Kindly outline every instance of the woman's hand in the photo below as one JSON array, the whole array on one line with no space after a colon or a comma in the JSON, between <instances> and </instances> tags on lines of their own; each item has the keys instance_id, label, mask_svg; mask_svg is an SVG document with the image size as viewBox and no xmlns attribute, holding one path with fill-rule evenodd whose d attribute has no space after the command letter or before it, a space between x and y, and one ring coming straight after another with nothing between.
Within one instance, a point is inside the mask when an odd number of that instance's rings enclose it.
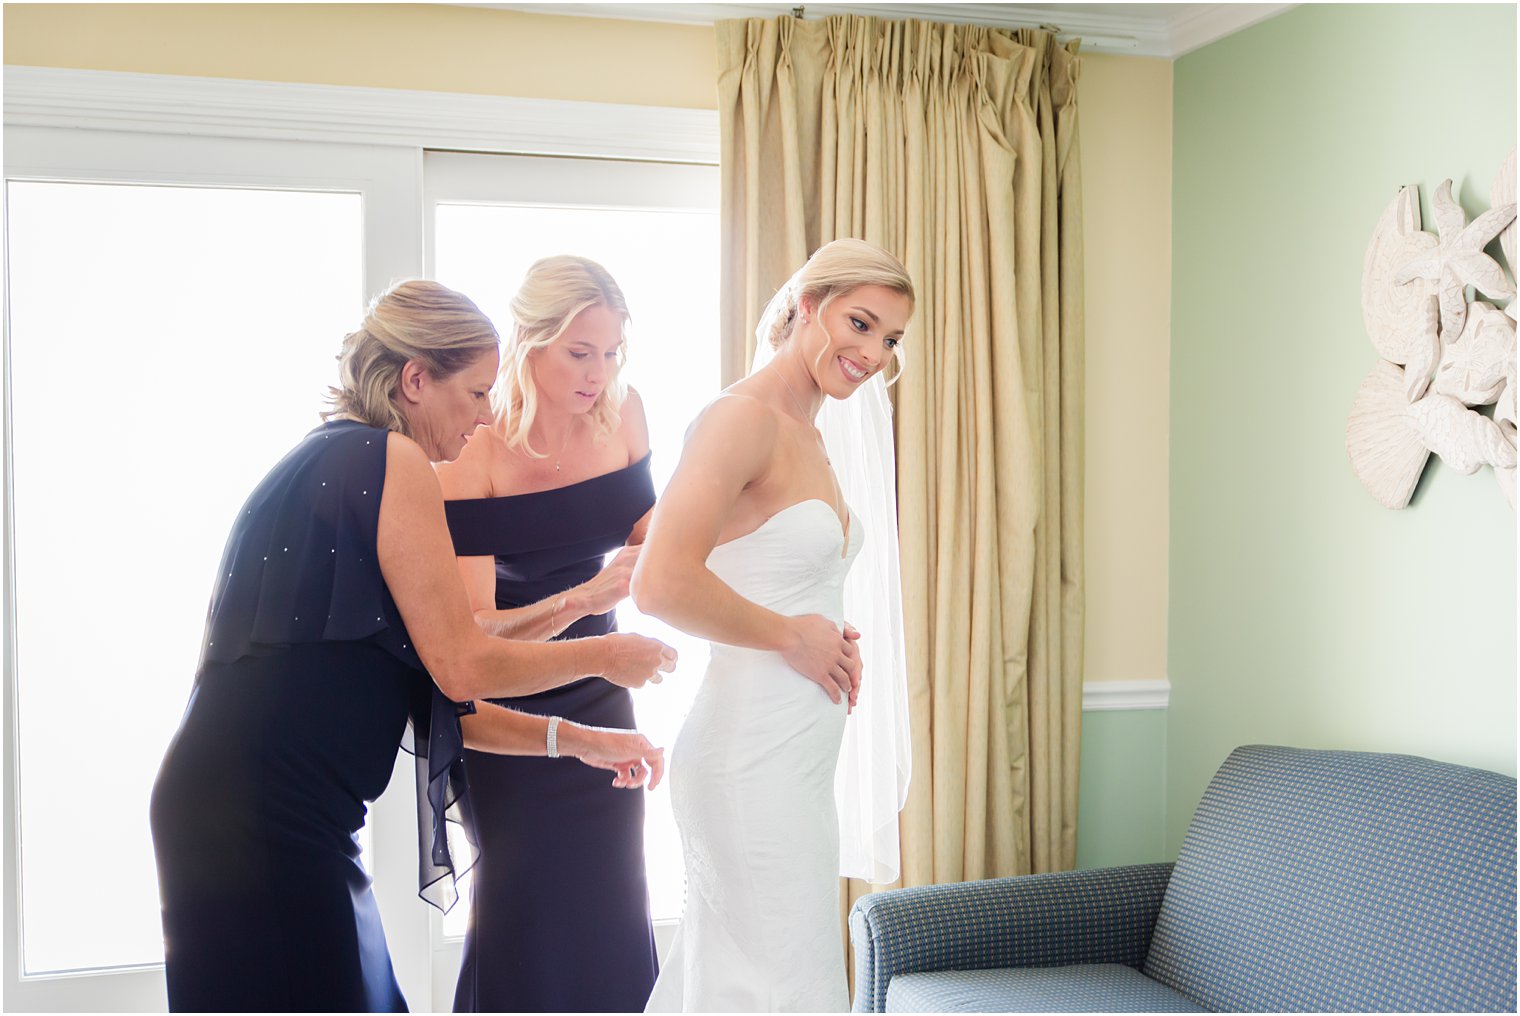
<instances>
[{"instance_id":1,"label":"woman's hand","mask_svg":"<svg viewBox=\"0 0 1520 1016\"><path fill-rule=\"evenodd\" d=\"M674 671L677 661L676 650L655 639L631 633L613 633L606 635L577 641L576 645L589 645L604 655L604 661L596 672L612 684L627 688L638 688L647 683L660 683L663 674Z\"/></svg>"},{"instance_id":2,"label":"woman's hand","mask_svg":"<svg viewBox=\"0 0 1520 1016\"><path fill-rule=\"evenodd\" d=\"M861 633L846 621L843 631L847 659L846 670L851 682L849 694L849 712L857 705L862 674L863 662L856 642L861 638Z\"/></svg>"},{"instance_id":3,"label":"woman's hand","mask_svg":"<svg viewBox=\"0 0 1520 1016\"><path fill-rule=\"evenodd\" d=\"M852 640L846 637L834 623L822 615L811 614L787 618L788 645L780 651L786 662L799 673L818 684L836 705L847 697L852 707L858 693L859 675L858 651L853 662L851 658Z\"/></svg>"},{"instance_id":4,"label":"woman's hand","mask_svg":"<svg viewBox=\"0 0 1520 1016\"><path fill-rule=\"evenodd\" d=\"M574 588L570 601L582 617L603 614L611 610L629 595L630 580L642 546L636 545L622 547L595 577Z\"/></svg>"},{"instance_id":5,"label":"woman's hand","mask_svg":"<svg viewBox=\"0 0 1520 1016\"><path fill-rule=\"evenodd\" d=\"M565 720L560 725L556 736L561 754L573 757L589 766L613 771L615 775L612 786L622 789L633 789L647 784L649 790L655 789L662 780L664 771L664 749L653 746L646 737L636 731L586 726Z\"/></svg>"}]
</instances>

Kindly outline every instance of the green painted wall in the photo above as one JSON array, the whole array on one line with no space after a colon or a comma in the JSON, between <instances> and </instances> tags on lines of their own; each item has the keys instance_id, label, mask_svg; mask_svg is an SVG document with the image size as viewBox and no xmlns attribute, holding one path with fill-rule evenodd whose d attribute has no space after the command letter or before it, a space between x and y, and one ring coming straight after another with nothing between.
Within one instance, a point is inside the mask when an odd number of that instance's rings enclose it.
<instances>
[{"instance_id":1,"label":"green painted wall","mask_svg":"<svg viewBox=\"0 0 1520 1016\"><path fill-rule=\"evenodd\" d=\"M1138 710L1130 711L1095 711L1083 713L1078 828L1077 868L1094 868L1171 859L1166 850L1163 824L1165 779L1166 714L1165 710Z\"/></svg>"},{"instance_id":2,"label":"green painted wall","mask_svg":"<svg viewBox=\"0 0 1520 1016\"><path fill-rule=\"evenodd\" d=\"M1174 853L1210 775L1234 745L1256 742L1411 753L1514 773L1516 742L1516 520L1487 469L1463 477L1432 458L1413 505L1401 512L1381 509L1361 487L1348 463L1342 438L1353 395L1375 360L1358 309L1364 249L1380 213L1400 185L1418 183L1426 203L1438 182L1451 176L1469 216L1487 208L1490 183L1516 137L1516 12L1514 6L1303 6L1181 58L1175 66L1171 411L1169 673L1173 686L1167 733L1166 843Z\"/></svg>"}]
</instances>

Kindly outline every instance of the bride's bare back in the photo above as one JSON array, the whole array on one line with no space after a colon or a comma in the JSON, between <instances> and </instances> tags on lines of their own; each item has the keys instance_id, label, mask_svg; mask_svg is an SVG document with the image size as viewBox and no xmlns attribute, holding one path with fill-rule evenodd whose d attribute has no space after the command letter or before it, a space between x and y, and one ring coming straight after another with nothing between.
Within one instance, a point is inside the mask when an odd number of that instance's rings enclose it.
<instances>
[{"instance_id":1,"label":"bride's bare back","mask_svg":"<svg viewBox=\"0 0 1520 1016\"><path fill-rule=\"evenodd\" d=\"M638 608L696 636L729 645L779 652L795 670L824 687L833 699L856 696L860 666L851 642L831 620L815 614L789 618L743 598L709 570L706 562L714 547L754 530L777 511L812 496L797 484L796 475L805 461L799 433L805 425L783 421L771 406L755 397L735 393L722 396L705 409L691 429L678 466L658 505L631 585ZM816 453L824 471L828 468L820 450Z\"/></svg>"}]
</instances>

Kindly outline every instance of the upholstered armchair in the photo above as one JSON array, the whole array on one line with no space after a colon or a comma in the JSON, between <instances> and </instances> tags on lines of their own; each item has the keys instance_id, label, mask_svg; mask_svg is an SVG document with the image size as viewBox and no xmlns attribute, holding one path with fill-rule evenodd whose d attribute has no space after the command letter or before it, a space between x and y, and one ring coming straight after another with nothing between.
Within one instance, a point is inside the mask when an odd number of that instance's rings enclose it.
<instances>
[{"instance_id":1,"label":"upholstered armchair","mask_svg":"<svg viewBox=\"0 0 1520 1016\"><path fill-rule=\"evenodd\" d=\"M1408 756L1251 746L1235 750L1216 774L1194 815L1175 864L1153 864L887 891L862 898L851 913L856 1011L1514 1011L1516 1006L1516 784L1513 777Z\"/></svg>"}]
</instances>

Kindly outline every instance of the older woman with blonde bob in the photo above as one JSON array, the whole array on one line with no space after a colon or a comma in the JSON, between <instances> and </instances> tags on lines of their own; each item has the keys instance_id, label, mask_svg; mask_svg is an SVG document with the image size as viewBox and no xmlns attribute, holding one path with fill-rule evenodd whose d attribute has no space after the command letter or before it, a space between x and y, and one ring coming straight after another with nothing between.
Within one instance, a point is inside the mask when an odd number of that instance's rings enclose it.
<instances>
[{"instance_id":1,"label":"older woman with blonde bob","mask_svg":"<svg viewBox=\"0 0 1520 1016\"><path fill-rule=\"evenodd\" d=\"M460 459L439 469L458 561L477 621L487 630L525 637L582 640L615 631L613 606L624 597L654 496L646 421L639 397L620 382L628 308L619 286L602 266L584 257L554 256L532 264L511 304L513 327L507 334L492 424L475 432ZM473 887L473 907L455 999L457 1011L629 1011L641 1008L657 973L643 858L643 802L638 795L617 794L594 774L472 751L465 754L483 848ZM591 679L499 705L598 726L631 727L634 713L628 691Z\"/></svg>"},{"instance_id":2,"label":"older woman with blonde bob","mask_svg":"<svg viewBox=\"0 0 1520 1016\"><path fill-rule=\"evenodd\" d=\"M168 750L152 795L151 816L163 906L169 1004L176 1011L404 1010L355 835L390 776L399 743L418 757L422 896L443 906L452 901L454 875L468 865L450 854L445 819L470 820L469 798L459 761L465 747L508 754L564 754L613 773L620 788L660 779L662 754L633 730L603 730L497 709L473 711L474 698L537 692L591 676L637 687L674 667L674 653L656 641L625 634L557 646L492 638L474 623L453 559L433 462L455 458L486 412L498 361L497 331L467 298L435 283L410 280L376 298L360 328L345 338L331 412L259 482L234 522L212 593L200 666L184 717Z\"/></svg>"}]
</instances>

